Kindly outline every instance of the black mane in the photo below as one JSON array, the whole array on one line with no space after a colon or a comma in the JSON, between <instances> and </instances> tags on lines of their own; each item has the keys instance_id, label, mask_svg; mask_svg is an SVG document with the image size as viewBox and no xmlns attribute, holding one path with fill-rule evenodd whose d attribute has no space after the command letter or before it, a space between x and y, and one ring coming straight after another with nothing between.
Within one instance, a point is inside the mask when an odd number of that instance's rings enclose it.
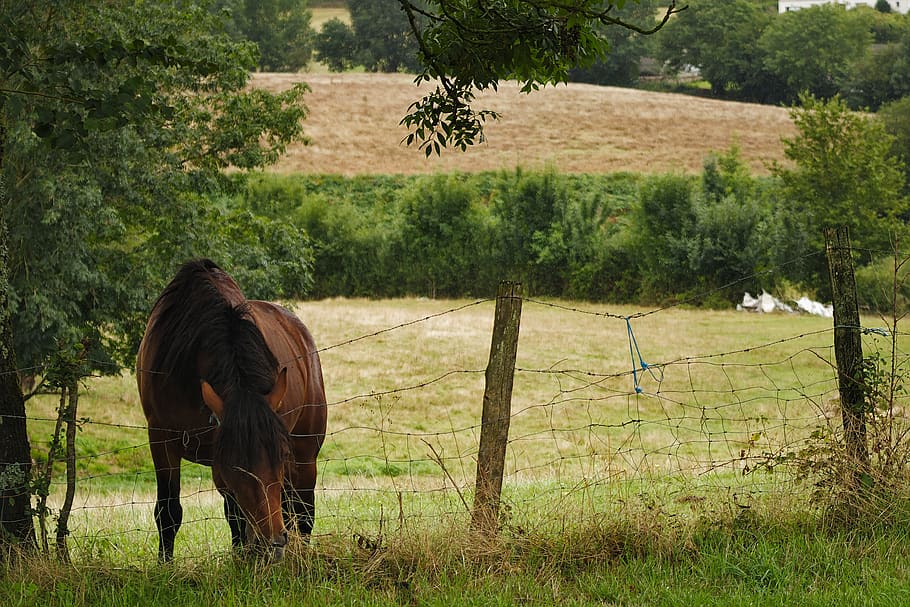
<instances>
[{"instance_id":1,"label":"black mane","mask_svg":"<svg viewBox=\"0 0 910 607\"><path fill-rule=\"evenodd\" d=\"M263 449L274 467L284 461L288 447L288 431L278 417L269 407L265 398L273 389L278 365L261 332L252 319L249 306L235 282L211 260L201 259L185 263L157 301L158 316L154 327L159 340L151 365L153 371L167 374L186 393L200 394L200 380L205 378L223 400L225 409L214 456L224 465L250 470ZM204 354L209 366L204 371L198 368L199 354ZM233 306L223 291L229 291L242 302Z\"/></svg>"}]
</instances>

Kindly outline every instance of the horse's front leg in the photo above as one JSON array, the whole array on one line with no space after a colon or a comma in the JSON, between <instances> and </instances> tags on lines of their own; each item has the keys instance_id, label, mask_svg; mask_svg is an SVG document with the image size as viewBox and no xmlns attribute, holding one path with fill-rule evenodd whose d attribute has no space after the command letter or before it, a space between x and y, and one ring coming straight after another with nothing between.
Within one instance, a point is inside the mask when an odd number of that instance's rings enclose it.
<instances>
[{"instance_id":1,"label":"horse's front leg","mask_svg":"<svg viewBox=\"0 0 910 607\"><path fill-rule=\"evenodd\" d=\"M315 493L313 489L297 489L289 485L285 489L284 497L285 501L284 506L286 528L295 530L307 541L313 529L315 514Z\"/></svg>"},{"instance_id":2,"label":"horse's front leg","mask_svg":"<svg viewBox=\"0 0 910 607\"><path fill-rule=\"evenodd\" d=\"M235 497L227 489L219 489L224 501L224 514L230 528L231 534L232 547L238 552L242 552L247 544L247 521Z\"/></svg>"},{"instance_id":3,"label":"horse's front leg","mask_svg":"<svg viewBox=\"0 0 910 607\"><path fill-rule=\"evenodd\" d=\"M247 531L248 533L246 517L234 496L227 487L216 467L213 466L212 471L214 484L223 498L223 509L225 518L228 523L230 529L232 546L236 552L242 553L248 544Z\"/></svg>"},{"instance_id":4,"label":"horse's front leg","mask_svg":"<svg viewBox=\"0 0 910 607\"><path fill-rule=\"evenodd\" d=\"M173 559L175 539L182 522L182 507L180 503L180 463L182 455L182 444L172 433L151 428L149 432L151 453L156 472L157 494L154 512L156 525L159 536L159 562L167 562Z\"/></svg>"},{"instance_id":5,"label":"horse's front leg","mask_svg":"<svg viewBox=\"0 0 910 607\"><path fill-rule=\"evenodd\" d=\"M290 529L295 529L305 540L309 540L313 528L315 516L315 488L317 469L315 458L310 460L291 464L291 473L285 484L284 493L284 507L286 526Z\"/></svg>"}]
</instances>

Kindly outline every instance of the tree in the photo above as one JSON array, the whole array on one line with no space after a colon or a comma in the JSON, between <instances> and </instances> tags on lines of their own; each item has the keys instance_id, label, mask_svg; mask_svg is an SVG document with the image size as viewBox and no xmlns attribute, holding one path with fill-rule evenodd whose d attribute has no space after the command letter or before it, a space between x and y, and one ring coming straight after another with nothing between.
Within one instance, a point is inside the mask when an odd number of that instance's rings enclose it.
<instances>
[{"instance_id":1,"label":"tree","mask_svg":"<svg viewBox=\"0 0 910 607\"><path fill-rule=\"evenodd\" d=\"M719 97L734 97L746 100L765 102L777 102L776 92L780 88L775 78L763 68L764 54L756 42L775 17L752 0L726 0L722 3L711 0L691 0L689 9L670 22L657 41L657 57L674 73L691 66L699 69L702 77L711 84L712 93Z\"/></svg>"},{"instance_id":2,"label":"tree","mask_svg":"<svg viewBox=\"0 0 910 607\"><path fill-rule=\"evenodd\" d=\"M875 71L882 74L881 79L883 83L880 87L886 91L881 97L882 102L892 101L910 95L910 26L902 31L897 42L885 46L884 51L877 54L886 58Z\"/></svg>"},{"instance_id":3,"label":"tree","mask_svg":"<svg viewBox=\"0 0 910 607\"><path fill-rule=\"evenodd\" d=\"M633 86L639 81L640 61L647 51L646 38L636 31L628 28L612 27L602 25L603 35L609 43L609 56L585 68L571 68L569 74L570 81L617 86ZM631 4L616 12L615 16L631 22L643 25L653 22L655 18L654 7L649 3Z\"/></svg>"},{"instance_id":4,"label":"tree","mask_svg":"<svg viewBox=\"0 0 910 607\"><path fill-rule=\"evenodd\" d=\"M884 12L875 10L871 10L861 6L857 6L855 10L865 10L870 13L871 25L871 29L875 44L886 44L899 41L905 35L910 25L905 15L895 11Z\"/></svg>"},{"instance_id":5,"label":"tree","mask_svg":"<svg viewBox=\"0 0 910 607\"><path fill-rule=\"evenodd\" d=\"M340 72L350 69L355 65L357 45L356 36L352 28L337 18L333 18L326 22L315 38L314 45L317 60L326 64L331 72Z\"/></svg>"},{"instance_id":6,"label":"tree","mask_svg":"<svg viewBox=\"0 0 910 607\"><path fill-rule=\"evenodd\" d=\"M35 541L34 530L30 510L31 453L26 430L25 408L24 401L16 373L18 367L12 343L12 319L9 311L8 300L9 286L7 264L7 246L5 240L5 225L0 224L0 278L0 374L0 420L4 421L0 433L0 478L0 549L16 543L29 547L33 546ZM0 554L0 560L4 558L3 550ZM0 196L5 197L5 192L0 191Z\"/></svg>"},{"instance_id":7,"label":"tree","mask_svg":"<svg viewBox=\"0 0 910 607\"><path fill-rule=\"evenodd\" d=\"M900 225L898 218L907 211L907 201L902 194L904 183L903 163L892 156L893 137L887 133L882 122L874 118L852 112L840 97L825 101L804 93L799 99L799 106L791 109L791 115L798 132L795 137L784 140L786 158L792 162L792 167L775 166L772 171L781 181L782 189L781 196L794 220L802 225L809 240L805 245L810 250L821 250L823 228L846 225L850 228L852 243L858 247L887 250L891 236ZM805 278L824 288L824 268L821 259Z\"/></svg>"},{"instance_id":8,"label":"tree","mask_svg":"<svg viewBox=\"0 0 910 607\"><path fill-rule=\"evenodd\" d=\"M336 19L326 22L316 38L317 55L334 71L340 71L361 64L369 72L417 72L420 68L417 42L406 16L397 0L358 0L348 3L351 20L350 26Z\"/></svg>"},{"instance_id":9,"label":"tree","mask_svg":"<svg viewBox=\"0 0 910 607\"><path fill-rule=\"evenodd\" d=\"M228 12L227 27L237 41L249 40L257 44L260 53L258 64L259 70L277 72L294 72L306 67L311 59L313 40L313 31L310 25L311 17L306 0L222 0L215 4L214 9Z\"/></svg>"},{"instance_id":10,"label":"tree","mask_svg":"<svg viewBox=\"0 0 910 607\"><path fill-rule=\"evenodd\" d=\"M670 0L661 21L646 29L614 16L613 10L623 7L625 0L582 0L568 3L561 0L505 0L493 3L478 3L471 0L428 0L421 2L398 0L418 44L422 70L416 78L417 83L438 80L435 90L413 104L402 122L411 131L405 140L410 144L415 142L429 155L448 145L462 149L483 139L483 123L497 114L488 110L475 111L472 106L477 91L496 89L501 78L519 80L525 93L544 85L566 82L570 68L588 66L605 57L609 49L609 40L604 36L602 27L626 27L647 35L657 31L678 11L676 0Z\"/></svg>"},{"instance_id":11,"label":"tree","mask_svg":"<svg viewBox=\"0 0 910 607\"><path fill-rule=\"evenodd\" d=\"M363 65L370 72L415 72L421 69L417 54L418 48L414 34L411 30L408 20L397 0L359 0L348 3L353 27L357 41L357 63Z\"/></svg>"},{"instance_id":12,"label":"tree","mask_svg":"<svg viewBox=\"0 0 910 607\"><path fill-rule=\"evenodd\" d=\"M74 342L90 344L93 363L106 372L115 372L135 347L151 300L176 263L193 254L197 246L225 251L221 234L232 215L213 196L230 183L221 173L227 167L251 169L274 161L289 142L301 135L301 87L276 95L245 88L256 54L251 44L233 42L221 32L208 9L176 2L140 3L109 1L38 1L27 3L0 1L0 166L7 188L3 191L0 248L10 256L0 272L0 299L4 356L0 364L0 542L33 542L28 500L29 453L24 403L15 375L24 358L37 365L56 348L66 348ZM254 245L239 238L231 247Z\"/></svg>"},{"instance_id":13,"label":"tree","mask_svg":"<svg viewBox=\"0 0 910 607\"><path fill-rule=\"evenodd\" d=\"M852 109L867 109L875 112L884 102L901 97L900 66L902 57L901 44L891 43L877 46L863 57L857 60L840 86L840 95Z\"/></svg>"},{"instance_id":14,"label":"tree","mask_svg":"<svg viewBox=\"0 0 910 607\"><path fill-rule=\"evenodd\" d=\"M850 77L852 64L866 55L870 50L872 40L870 14L866 11L847 11L839 4L824 4L798 11L781 14L764 30L757 44L763 55L763 68L780 80L785 86L779 99L788 103L794 102L802 91L807 91L818 98L831 98L841 89L843 83Z\"/></svg>"},{"instance_id":15,"label":"tree","mask_svg":"<svg viewBox=\"0 0 910 607\"><path fill-rule=\"evenodd\" d=\"M905 170L905 188L910 184L910 175L906 174L910 167L908 163L910 159L910 97L905 97L883 104L876 115L882 123L886 131L893 137L891 152L894 156L900 159Z\"/></svg>"}]
</instances>

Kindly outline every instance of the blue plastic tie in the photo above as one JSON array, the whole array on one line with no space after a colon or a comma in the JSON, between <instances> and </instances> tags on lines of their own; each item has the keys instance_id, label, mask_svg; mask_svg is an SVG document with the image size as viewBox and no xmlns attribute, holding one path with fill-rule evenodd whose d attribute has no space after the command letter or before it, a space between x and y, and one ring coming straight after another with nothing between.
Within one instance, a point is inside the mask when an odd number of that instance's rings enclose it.
<instances>
[{"instance_id":1,"label":"blue plastic tie","mask_svg":"<svg viewBox=\"0 0 910 607\"><path fill-rule=\"evenodd\" d=\"M637 394L642 393L642 389L639 384L638 375L639 366L642 371L648 370L648 365L643 360L631 324L630 317L625 317L629 337L630 349L630 354L633 367L633 373L634 389ZM638 364L636 364L636 352L638 356Z\"/></svg>"},{"instance_id":2,"label":"blue plastic tie","mask_svg":"<svg viewBox=\"0 0 910 607\"><path fill-rule=\"evenodd\" d=\"M626 327L629 331L629 354L632 358L632 380L635 384L635 394L642 394L641 386L638 382L638 374L639 368L643 374L646 370L655 380L660 381L654 374L654 369L648 365L641 356L641 351L638 347L638 341L635 337L635 333L632 329L632 322L630 317L626 316ZM638 354L638 363L635 362L635 355Z\"/></svg>"},{"instance_id":3,"label":"blue plastic tie","mask_svg":"<svg viewBox=\"0 0 910 607\"><path fill-rule=\"evenodd\" d=\"M863 328L862 331L863 334L874 334L879 335L883 337L889 337L889 330L882 328Z\"/></svg>"}]
</instances>

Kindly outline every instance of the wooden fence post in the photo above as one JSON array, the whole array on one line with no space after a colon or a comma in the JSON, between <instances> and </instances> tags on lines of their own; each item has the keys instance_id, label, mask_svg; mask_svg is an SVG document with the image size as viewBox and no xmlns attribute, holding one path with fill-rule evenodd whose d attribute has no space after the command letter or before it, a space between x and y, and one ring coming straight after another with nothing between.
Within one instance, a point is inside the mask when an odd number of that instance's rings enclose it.
<instances>
[{"instance_id":1,"label":"wooden fence post","mask_svg":"<svg viewBox=\"0 0 910 607\"><path fill-rule=\"evenodd\" d=\"M846 227L825 229L826 251L829 268L833 302L834 344L835 356L838 372L838 382L846 453L855 478L866 469L869 459L866 436L865 403L861 330L849 233Z\"/></svg>"},{"instance_id":2,"label":"wooden fence post","mask_svg":"<svg viewBox=\"0 0 910 607\"><path fill-rule=\"evenodd\" d=\"M485 374L486 384L483 399L482 425L477 465L476 484L472 524L476 530L494 531L497 525L503 476L511 413L511 399L518 342L522 302L522 283L502 282L499 286L496 304L492 340L489 361Z\"/></svg>"}]
</instances>

